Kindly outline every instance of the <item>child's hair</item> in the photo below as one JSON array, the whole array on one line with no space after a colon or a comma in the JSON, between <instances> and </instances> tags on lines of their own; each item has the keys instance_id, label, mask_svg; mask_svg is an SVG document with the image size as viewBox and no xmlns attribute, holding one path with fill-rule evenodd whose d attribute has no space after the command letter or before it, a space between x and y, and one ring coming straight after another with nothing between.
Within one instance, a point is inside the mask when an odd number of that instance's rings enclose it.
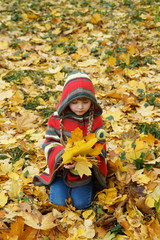
<instances>
[{"instance_id":1,"label":"child's hair","mask_svg":"<svg viewBox=\"0 0 160 240\"><path fill-rule=\"evenodd\" d=\"M89 110L89 120L88 124L87 135L91 132L94 119L94 106L92 103ZM63 126L64 112L63 112L60 117L60 142L64 147L65 145L65 143L63 139Z\"/></svg>"},{"instance_id":2,"label":"child's hair","mask_svg":"<svg viewBox=\"0 0 160 240\"><path fill-rule=\"evenodd\" d=\"M89 110L89 119L87 133L88 134L91 132L94 118L94 106L92 103Z\"/></svg>"}]
</instances>

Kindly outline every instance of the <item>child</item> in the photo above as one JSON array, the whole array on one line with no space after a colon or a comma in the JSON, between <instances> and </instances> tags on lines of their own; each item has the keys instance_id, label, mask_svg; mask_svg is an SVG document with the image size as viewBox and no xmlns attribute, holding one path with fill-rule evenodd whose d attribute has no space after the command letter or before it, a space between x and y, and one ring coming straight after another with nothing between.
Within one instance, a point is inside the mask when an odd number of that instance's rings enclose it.
<instances>
[{"instance_id":1,"label":"child","mask_svg":"<svg viewBox=\"0 0 160 240\"><path fill-rule=\"evenodd\" d=\"M96 187L95 183L100 185L102 188L106 188L106 184L107 168L105 160L106 155L105 138L105 132L103 128L103 122L101 117L102 111L96 99L93 85L87 74L76 71L73 71L67 78L64 87L61 98L57 106L57 111L50 116L46 133L46 139L42 147L46 157L49 170L49 173L45 172L39 176L34 176L33 183L39 186L46 185L50 185L50 201L57 205L67 206L65 200L71 197L73 204L76 209L84 209L90 207L92 201L95 194ZM92 176L87 176L83 175L81 178L74 169L76 163L68 164L63 165L63 169L59 171L55 171L63 159L61 157L64 151L66 142L66 136L71 138L71 131L78 127L83 131L83 136L87 135L90 132L95 132L99 143L104 144L104 148L99 156L95 156L98 160L98 166L93 165L92 170Z\"/></svg>"}]
</instances>

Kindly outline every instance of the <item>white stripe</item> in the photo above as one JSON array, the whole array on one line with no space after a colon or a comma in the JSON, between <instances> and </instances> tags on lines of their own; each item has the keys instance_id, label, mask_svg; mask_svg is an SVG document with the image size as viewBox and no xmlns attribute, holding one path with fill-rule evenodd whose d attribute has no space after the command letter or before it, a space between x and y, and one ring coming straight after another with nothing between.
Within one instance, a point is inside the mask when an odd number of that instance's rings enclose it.
<instances>
[{"instance_id":1,"label":"white stripe","mask_svg":"<svg viewBox=\"0 0 160 240\"><path fill-rule=\"evenodd\" d=\"M78 72L79 73L75 73L74 75L74 73L68 76L65 82L65 84L72 79L77 78L86 78L90 80L89 76L86 74Z\"/></svg>"},{"instance_id":2,"label":"white stripe","mask_svg":"<svg viewBox=\"0 0 160 240\"><path fill-rule=\"evenodd\" d=\"M51 138L59 140L60 139L59 136L55 135L47 135L46 133L45 138Z\"/></svg>"},{"instance_id":3,"label":"white stripe","mask_svg":"<svg viewBox=\"0 0 160 240\"><path fill-rule=\"evenodd\" d=\"M62 145L59 143L52 143L47 146L45 148L44 153L47 161L48 155L49 150L53 147L60 146Z\"/></svg>"},{"instance_id":4,"label":"white stripe","mask_svg":"<svg viewBox=\"0 0 160 240\"><path fill-rule=\"evenodd\" d=\"M58 116L58 112L56 110L53 114L54 116Z\"/></svg>"},{"instance_id":5,"label":"white stripe","mask_svg":"<svg viewBox=\"0 0 160 240\"><path fill-rule=\"evenodd\" d=\"M50 174L49 168L47 167L44 172L44 173L49 174Z\"/></svg>"}]
</instances>

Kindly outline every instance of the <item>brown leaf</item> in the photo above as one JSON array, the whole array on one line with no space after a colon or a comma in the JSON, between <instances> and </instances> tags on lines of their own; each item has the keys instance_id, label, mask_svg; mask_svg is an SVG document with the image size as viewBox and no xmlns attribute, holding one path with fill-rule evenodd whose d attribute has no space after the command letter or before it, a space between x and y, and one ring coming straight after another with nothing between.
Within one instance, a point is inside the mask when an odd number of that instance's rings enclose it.
<instances>
[{"instance_id":1,"label":"brown leaf","mask_svg":"<svg viewBox=\"0 0 160 240\"><path fill-rule=\"evenodd\" d=\"M137 200L136 204L137 208L143 213L148 213L148 214L153 212L151 208L148 207L145 203L145 197L141 197Z\"/></svg>"},{"instance_id":2,"label":"brown leaf","mask_svg":"<svg viewBox=\"0 0 160 240\"><path fill-rule=\"evenodd\" d=\"M23 239L22 236L24 229L24 223L22 218L20 217L19 216L13 224L11 224L11 228L10 231L5 233L6 232L2 232L3 239L13 239L18 240Z\"/></svg>"},{"instance_id":3,"label":"brown leaf","mask_svg":"<svg viewBox=\"0 0 160 240\"><path fill-rule=\"evenodd\" d=\"M47 230L52 228L56 226L55 220L53 216L52 212L49 213L45 215L43 215L38 211L32 211L31 213L23 212L22 216L24 219L24 223L29 226L35 229L43 230Z\"/></svg>"},{"instance_id":4,"label":"brown leaf","mask_svg":"<svg viewBox=\"0 0 160 240\"><path fill-rule=\"evenodd\" d=\"M37 229L35 229L29 226L25 226L25 230L22 235L22 238L20 239L31 240L37 240L37 235L36 237L37 233Z\"/></svg>"},{"instance_id":5,"label":"brown leaf","mask_svg":"<svg viewBox=\"0 0 160 240\"><path fill-rule=\"evenodd\" d=\"M25 131L29 129L35 128L36 125L32 123L38 118L33 114L28 112L25 112L27 113L23 113L25 114L19 117L17 117L16 124L17 130L20 132Z\"/></svg>"},{"instance_id":6,"label":"brown leaf","mask_svg":"<svg viewBox=\"0 0 160 240\"><path fill-rule=\"evenodd\" d=\"M115 223L116 219L116 217L112 215L106 214L105 215L98 219L95 223L97 226L104 226L113 225L111 224Z\"/></svg>"}]
</instances>

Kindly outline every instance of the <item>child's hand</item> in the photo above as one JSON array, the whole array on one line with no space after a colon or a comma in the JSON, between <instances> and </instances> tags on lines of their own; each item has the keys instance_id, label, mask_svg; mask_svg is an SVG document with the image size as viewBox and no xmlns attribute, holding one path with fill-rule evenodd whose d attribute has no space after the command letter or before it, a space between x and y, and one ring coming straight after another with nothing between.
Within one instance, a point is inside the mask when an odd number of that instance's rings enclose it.
<instances>
[{"instance_id":1,"label":"child's hand","mask_svg":"<svg viewBox=\"0 0 160 240\"><path fill-rule=\"evenodd\" d=\"M64 168L68 169L72 169L75 168L76 162L74 160L72 163L64 164Z\"/></svg>"}]
</instances>

